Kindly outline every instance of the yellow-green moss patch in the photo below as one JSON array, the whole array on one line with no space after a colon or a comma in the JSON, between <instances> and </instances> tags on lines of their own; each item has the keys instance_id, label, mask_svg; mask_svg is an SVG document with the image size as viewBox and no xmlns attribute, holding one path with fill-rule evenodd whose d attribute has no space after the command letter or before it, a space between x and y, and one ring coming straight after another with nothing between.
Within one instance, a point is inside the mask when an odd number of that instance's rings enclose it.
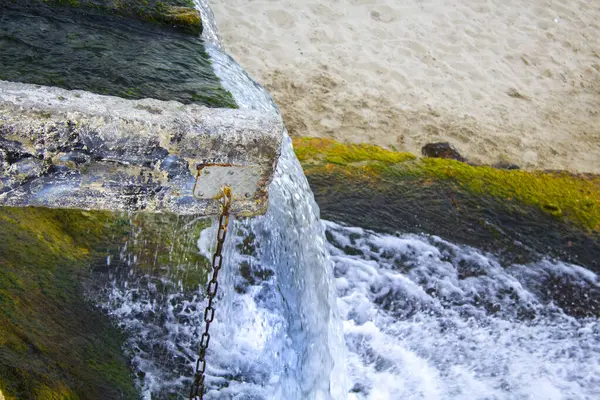
<instances>
[{"instance_id":1,"label":"yellow-green moss patch","mask_svg":"<svg viewBox=\"0 0 600 400\"><path fill-rule=\"evenodd\" d=\"M36 0L52 6L62 6L72 8L95 10L99 10L108 13L174 27L179 30L194 35L201 35L203 27L200 13L195 7L193 1L183 0L91 0Z\"/></svg>"},{"instance_id":2,"label":"yellow-green moss patch","mask_svg":"<svg viewBox=\"0 0 600 400\"><path fill-rule=\"evenodd\" d=\"M87 277L87 267L96 248L103 247L107 238L119 237L120 228L114 228L115 217L105 213L88 213L79 211L55 210L36 208L0 208L0 372L1 390L7 399L65 400L110 398L119 394L125 398L137 397L127 359L120 353L124 338L118 330L112 327L108 318L92 307L84 296L83 283Z\"/></svg>"},{"instance_id":3,"label":"yellow-green moss patch","mask_svg":"<svg viewBox=\"0 0 600 400\"><path fill-rule=\"evenodd\" d=\"M571 174L567 172L550 172L494 169L486 166L475 166L449 159L424 158L418 159L412 154L387 150L371 145L341 144L330 139L304 138L294 138L294 145L297 156L305 168L318 165L326 170L336 165L338 169L343 167L346 174L352 174L358 177L376 179L417 179L422 182L446 181L455 184L458 189L474 195L489 196L509 202L515 202L537 207L545 213L589 231L600 231L600 176Z\"/></svg>"},{"instance_id":4,"label":"yellow-green moss patch","mask_svg":"<svg viewBox=\"0 0 600 400\"><path fill-rule=\"evenodd\" d=\"M294 146L297 156L300 161L316 160L323 160L329 163L343 165L368 161L378 161L386 163L399 163L417 158L410 153L390 151L377 146L366 144L343 144L327 138L293 138Z\"/></svg>"},{"instance_id":5,"label":"yellow-green moss patch","mask_svg":"<svg viewBox=\"0 0 600 400\"><path fill-rule=\"evenodd\" d=\"M558 218L562 218L575 224L590 230L600 230L600 176L575 175L565 172L552 172L509 170L503 170L482 166L478 167L451 160L426 158L409 168L425 177L429 177L454 180L467 190L472 193L497 197L510 201L514 200L539 207L545 212Z\"/></svg>"}]
</instances>

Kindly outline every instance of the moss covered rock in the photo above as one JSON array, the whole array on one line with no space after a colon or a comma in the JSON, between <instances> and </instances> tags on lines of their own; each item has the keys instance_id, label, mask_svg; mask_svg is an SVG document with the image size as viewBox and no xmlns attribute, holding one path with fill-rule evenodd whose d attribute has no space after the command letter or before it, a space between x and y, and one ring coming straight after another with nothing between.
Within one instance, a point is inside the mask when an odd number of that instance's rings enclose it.
<instances>
[{"instance_id":1,"label":"moss covered rock","mask_svg":"<svg viewBox=\"0 0 600 400\"><path fill-rule=\"evenodd\" d=\"M122 335L113 328L108 319L89 304L84 295L82 282L86 277L86 267L92 253L92 245L97 245L107 233L107 215L37 209L5 209L0 210L0 351L0 378L5 396L21 399L85 399L118 398L122 392L124 398L135 398L137 394L130 373L127 360L121 355Z\"/></svg>"},{"instance_id":2,"label":"moss covered rock","mask_svg":"<svg viewBox=\"0 0 600 400\"><path fill-rule=\"evenodd\" d=\"M6 399L139 399L128 361L121 352L125 334L114 327L108 317L94 307L86 295L93 267L99 265L106 267L107 256L118 257L125 245L130 246L128 252L136 256L140 274L164 274L168 264L176 267L168 269L171 279L181 281L182 286L192 289L204 283L207 260L198 255L195 247L198 231L207 225L206 221L167 215L155 216L122 216L109 213L33 208L0 208L0 389Z\"/></svg>"},{"instance_id":3,"label":"moss covered rock","mask_svg":"<svg viewBox=\"0 0 600 400\"><path fill-rule=\"evenodd\" d=\"M44 3L52 6L56 6L74 8L80 11L92 10L104 12L110 14L147 21L171 27L190 34L197 35L201 35L203 27L200 13L195 7L193 0L31 0L24 2L33 5L37 3Z\"/></svg>"},{"instance_id":4,"label":"moss covered rock","mask_svg":"<svg viewBox=\"0 0 600 400\"><path fill-rule=\"evenodd\" d=\"M449 159L417 158L408 153L395 152L367 145L345 145L328 139L294 138L294 146L325 218L340 220L383 231L401 230L434 234L456 241L499 252L516 262L530 256L533 250L600 270L600 176L580 175L561 171L551 172L504 170L483 166L475 166Z\"/></svg>"}]
</instances>

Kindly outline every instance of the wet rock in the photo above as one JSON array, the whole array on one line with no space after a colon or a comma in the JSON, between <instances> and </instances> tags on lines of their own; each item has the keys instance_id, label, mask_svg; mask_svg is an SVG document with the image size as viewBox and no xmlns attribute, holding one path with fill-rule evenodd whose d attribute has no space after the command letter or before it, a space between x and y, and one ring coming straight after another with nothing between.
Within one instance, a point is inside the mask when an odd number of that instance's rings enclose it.
<instances>
[{"instance_id":1,"label":"wet rock","mask_svg":"<svg viewBox=\"0 0 600 400\"><path fill-rule=\"evenodd\" d=\"M168 101L174 100L187 104L197 104L215 108L237 108L231 93L223 88L212 66L203 41L197 32L192 35L187 35L170 28L179 26L177 20L189 18L198 10L178 7L166 14L157 15L144 11L147 6L129 7L126 1L103 0L98 7L106 12L99 12L90 1L79 1L77 7L49 7L36 1L29 5L0 0L0 40L2 47L0 54L0 80L58 87L70 90L84 90L99 94L131 99L151 98ZM147 104L138 104L141 111L153 114L162 111ZM30 49L36 49L36 62L31 62L29 55ZM55 3L60 0L46 0Z\"/></svg>"},{"instance_id":2,"label":"wet rock","mask_svg":"<svg viewBox=\"0 0 600 400\"><path fill-rule=\"evenodd\" d=\"M55 0L30 0L24 3L32 8L44 6L59 7L65 8L66 7L76 9L80 14L84 12L102 12L107 14L140 20L176 29L183 32L193 35L201 35L203 28L200 12L195 7L193 0L79 0L75 1Z\"/></svg>"},{"instance_id":3,"label":"wet rock","mask_svg":"<svg viewBox=\"0 0 600 400\"><path fill-rule=\"evenodd\" d=\"M0 213L0 301L2 308L0 315L0 331L4 341L0 348L0 384L3 396L7 399L141 399L130 373L129 360L122 352L125 336L102 311L92 305L87 294L87 284L91 282L88 267L92 262L106 264L107 249L118 256L129 233L126 221L114 214L32 208L18 209L1 207ZM164 237L154 230L153 235Z\"/></svg>"},{"instance_id":4,"label":"wet rock","mask_svg":"<svg viewBox=\"0 0 600 400\"><path fill-rule=\"evenodd\" d=\"M500 162L493 164L492 167L497 169L514 170L519 170L520 168L520 166L516 164L504 161L500 161Z\"/></svg>"},{"instance_id":5,"label":"wet rock","mask_svg":"<svg viewBox=\"0 0 600 400\"><path fill-rule=\"evenodd\" d=\"M232 214L255 215L266 212L268 187L280 152L283 128L278 115L266 115L261 111L218 108L214 109L152 99L131 100L79 91L70 91L54 87L37 87L26 84L0 81L0 206L34 206L155 212L171 212L179 214L203 214L218 213L220 209L214 198L197 198L192 195L196 177L195 165L208 162L248 166L248 171L240 168L231 171L234 193L240 193L233 206ZM219 178L210 176L202 182L207 185ZM251 180L257 184L248 190L246 183ZM236 178L236 172L245 174L243 178ZM143 108L157 110L161 112L146 112ZM176 135L177 141L168 140Z\"/></svg>"},{"instance_id":6,"label":"wet rock","mask_svg":"<svg viewBox=\"0 0 600 400\"><path fill-rule=\"evenodd\" d=\"M383 166L378 158L370 162L362 157L360 166L328 164L327 158L334 148L337 154L352 154L350 148L343 149L333 143L323 146L323 140L294 139L294 146L324 218L387 233L404 232L433 234L456 243L465 244L498 254L499 259L508 264L525 264L538 260L540 253L596 271L600 269L600 217L598 205L600 177L592 174L576 175L565 172L516 172L456 163L452 160L407 160ZM466 275L477 272L466 271Z\"/></svg>"},{"instance_id":7,"label":"wet rock","mask_svg":"<svg viewBox=\"0 0 600 400\"><path fill-rule=\"evenodd\" d=\"M436 143L429 143L422 147L421 151L423 155L427 157L438 158L451 159L463 162L466 162L466 160L457 150L454 146L447 142L440 142Z\"/></svg>"}]
</instances>

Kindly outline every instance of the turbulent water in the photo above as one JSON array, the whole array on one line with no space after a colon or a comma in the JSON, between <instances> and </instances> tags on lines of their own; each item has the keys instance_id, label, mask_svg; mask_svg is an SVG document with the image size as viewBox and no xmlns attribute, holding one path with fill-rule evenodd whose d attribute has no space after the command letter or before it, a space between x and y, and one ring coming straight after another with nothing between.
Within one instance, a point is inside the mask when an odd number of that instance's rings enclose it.
<instances>
[{"instance_id":1,"label":"turbulent water","mask_svg":"<svg viewBox=\"0 0 600 400\"><path fill-rule=\"evenodd\" d=\"M528 265L500 265L493 256L468 247L454 245L438 238L422 235L385 235L326 222L330 251L334 260L339 307L344 324L344 332L349 352L349 375L353 384L349 399L600 399L600 321L596 318L573 318L550 299L559 288L551 282L559 282L596 295L600 287L598 276L584 268L548 260Z\"/></svg>"},{"instance_id":2,"label":"turbulent water","mask_svg":"<svg viewBox=\"0 0 600 400\"><path fill-rule=\"evenodd\" d=\"M217 305L217 316L212 328L208 359L208 399L344 399L347 391L342 324L336 313L336 298L333 279L333 266L326 247L324 228L318 218L318 210L300 166L293 152L290 139L285 137L282 153L270 191L269 212L264 216L248 221L234 221L224 252L225 266L220 278L221 295ZM192 293L183 292L179 283L137 274L133 256L125 248L120 257L127 267L124 273L111 275L109 283L99 298L104 308L113 316L129 335L127 350L138 373L138 382L145 398L184 398L190 384L203 325L204 288ZM199 251L210 258L216 232L214 227L202 232L199 242Z\"/></svg>"},{"instance_id":3,"label":"turbulent water","mask_svg":"<svg viewBox=\"0 0 600 400\"><path fill-rule=\"evenodd\" d=\"M388 235L321 221L305 179L287 138L272 190L268 215L249 221L235 221L226 245L224 273L208 357L208 399L595 399L600 397L600 321L594 317L572 317L599 310L580 310L556 299L556 292L566 287L596 296L600 288L599 276L583 268L546 259L530 265L501 265L492 255L425 235ZM133 279L113 279L105 291L104 306L130 334L127 348L137 372L145 399L185 398L202 328L203 289L185 294L177 283L144 276ZM203 231L198 241L199 251L210 258L216 232L214 227ZM132 261L125 248L120 258Z\"/></svg>"},{"instance_id":4,"label":"turbulent water","mask_svg":"<svg viewBox=\"0 0 600 400\"><path fill-rule=\"evenodd\" d=\"M248 221L233 221L225 247L224 266L208 355L208 399L324 399L600 399L600 325L595 308L599 303L585 296L600 296L599 276L578 266L547 260L528 265L501 265L493 255L424 235L386 235L318 220L318 208L286 134L280 161L271 188L268 215ZM148 276L136 270L136 257L125 247L118 256L104 288L94 297L128 334L126 350L137 373L138 383L144 399L187 399L203 324L204 288L185 292L181 284L160 276ZM214 68L224 87L232 93L239 107L278 112L271 99L222 49L210 9L204 0L196 1L206 23L203 35ZM202 232L198 241L199 252L210 258L216 234L216 226ZM561 291L578 292L578 297L560 296Z\"/></svg>"}]
</instances>

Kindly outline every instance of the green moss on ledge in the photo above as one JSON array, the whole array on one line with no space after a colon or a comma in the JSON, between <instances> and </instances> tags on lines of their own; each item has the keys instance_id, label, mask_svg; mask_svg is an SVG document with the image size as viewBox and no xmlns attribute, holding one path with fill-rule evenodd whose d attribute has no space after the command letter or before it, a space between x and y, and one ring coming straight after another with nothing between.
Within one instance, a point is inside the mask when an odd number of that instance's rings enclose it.
<instances>
[{"instance_id":1,"label":"green moss on ledge","mask_svg":"<svg viewBox=\"0 0 600 400\"><path fill-rule=\"evenodd\" d=\"M298 160L303 161L317 160L339 165L347 165L351 163L368 162L378 161L388 164L399 163L416 159L414 155L407 153L390 151L377 146L365 144L343 144L327 138L294 138L294 146Z\"/></svg>"},{"instance_id":2,"label":"green moss on ledge","mask_svg":"<svg viewBox=\"0 0 600 400\"><path fill-rule=\"evenodd\" d=\"M194 35L201 35L203 28L200 12L196 9L193 1L189 0L72 0L30 0L31 3L42 2L49 5L67 7L81 9L99 10L106 13L137 19L162 25L172 27L183 32Z\"/></svg>"},{"instance_id":3,"label":"green moss on ledge","mask_svg":"<svg viewBox=\"0 0 600 400\"><path fill-rule=\"evenodd\" d=\"M452 180L458 183L469 192L474 194L491 196L509 201L513 200L538 207L546 213L590 231L600 231L600 176L577 175L562 171L558 172L550 172L511 170L504 170L487 167L477 167L451 160L435 159L427 158L420 161L418 165L408 166L408 171L419 175L425 178L431 177ZM401 168L393 172L401 175L405 173Z\"/></svg>"},{"instance_id":4,"label":"green moss on ledge","mask_svg":"<svg viewBox=\"0 0 600 400\"><path fill-rule=\"evenodd\" d=\"M87 267L94 252L107 239L120 230L107 223L112 217L106 213L89 213L78 211L1 208L0 213L0 372L1 389L6 399L76 399L137 398L137 394L126 358L120 353L124 338L105 316L92 306L85 297L83 285L88 275Z\"/></svg>"},{"instance_id":5,"label":"green moss on ledge","mask_svg":"<svg viewBox=\"0 0 600 400\"><path fill-rule=\"evenodd\" d=\"M475 166L453 160L429 158L417 159L413 154L391 151L368 145L341 144L329 139L295 138L294 145L297 156L309 173L317 170L341 173L363 179L379 180L388 179L416 180L430 184L441 181L455 184L458 189L472 195L491 197L510 203L520 203L535 207L541 211L559 220L576 226L587 231L600 231L600 176L580 175L563 172L548 172L513 170L503 170L485 166Z\"/></svg>"}]
</instances>

